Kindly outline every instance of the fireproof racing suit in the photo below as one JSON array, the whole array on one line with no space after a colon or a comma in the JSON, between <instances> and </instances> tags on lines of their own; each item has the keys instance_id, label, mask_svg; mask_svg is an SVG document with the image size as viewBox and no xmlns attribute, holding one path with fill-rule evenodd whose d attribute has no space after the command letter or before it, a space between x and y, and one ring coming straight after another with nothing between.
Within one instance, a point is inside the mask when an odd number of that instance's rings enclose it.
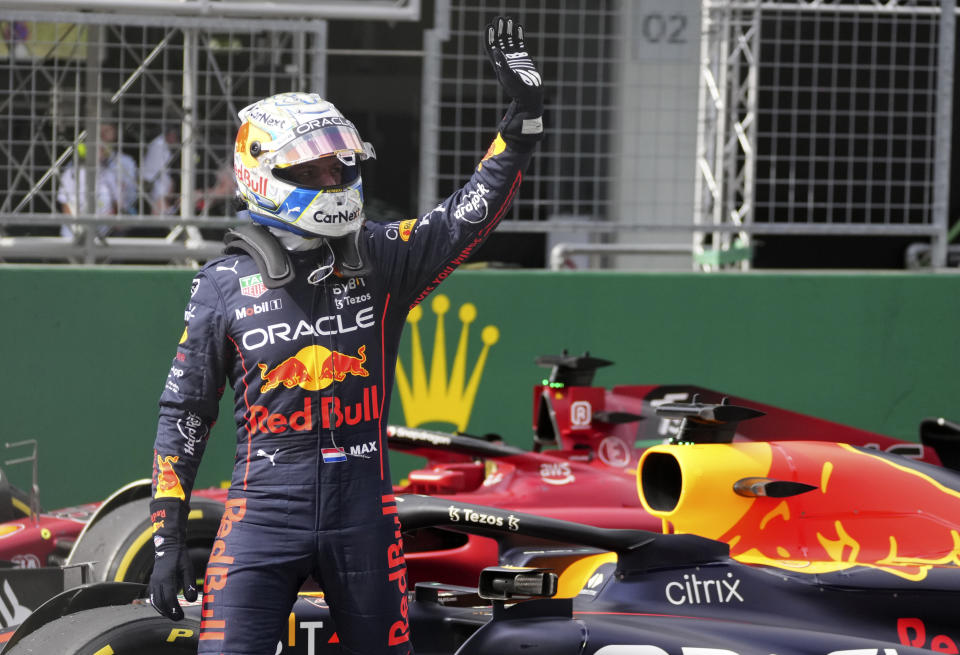
<instances>
[{"instance_id":1,"label":"fireproof racing suit","mask_svg":"<svg viewBox=\"0 0 960 655\"><path fill-rule=\"evenodd\" d=\"M322 586L344 652L366 653L409 652L406 571L387 455L386 426L399 341L407 313L474 252L503 217L518 189L531 149L507 145L499 134L465 186L420 218L385 224L366 222L361 233L373 270L367 275L347 279L332 275L314 286L306 276L317 267L319 250L290 253L296 270L296 280L278 289L266 289L253 259L245 254L223 256L209 262L194 278L184 316L186 324L160 400L160 417L154 455L154 496L188 501L226 378L234 389L237 448L228 501L203 581L200 653L274 653L298 590L310 575Z\"/></svg>"}]
</instances>

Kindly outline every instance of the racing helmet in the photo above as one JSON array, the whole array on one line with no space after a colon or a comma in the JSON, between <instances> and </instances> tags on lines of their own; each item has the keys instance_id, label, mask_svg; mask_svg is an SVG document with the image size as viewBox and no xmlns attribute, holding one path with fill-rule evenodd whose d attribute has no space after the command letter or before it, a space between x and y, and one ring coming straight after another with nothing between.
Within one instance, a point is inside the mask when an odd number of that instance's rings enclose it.
<instances>
[{"instance_id":1,"label":"racing helmet","mask_svg":"<svg viewBox=\"0 0 960 655\"><path fill-rule=\"evenodd\" d=\"M357 232L363 223L363 197L359 162L376 156L373 147L362 140L354 125L331 103L314 93L293 92L274 95L247 106L238 113L241 123L235 143L234 170L239 194L246 205L253 220L265 226L279 228L307 238L325 237L334 238ZM338 159L341 181L331 185L329 179L305 180L302 174L293 175L297 165L328 157Z\"/></svg>"}]
</instances>

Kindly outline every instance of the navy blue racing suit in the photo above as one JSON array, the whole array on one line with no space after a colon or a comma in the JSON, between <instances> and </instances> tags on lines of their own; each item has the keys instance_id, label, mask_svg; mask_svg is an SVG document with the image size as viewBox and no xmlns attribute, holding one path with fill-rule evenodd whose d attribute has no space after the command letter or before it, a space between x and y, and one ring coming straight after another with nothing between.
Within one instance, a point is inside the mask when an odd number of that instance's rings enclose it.
<instances>
[{"instance_id":1,"label":"navy blue racing suit","mask_svg":"<svg viewBox=\"0 0 960 655\"><path fill-rule=\"evenodd\" d=\"M237 448L227 505L204 577L199 653L273 653L284 632L291 606L301 585L312 575L324 591L344 653L410 653L404 556L391 481L385 433L399 341L408 312L476 250L502 218L518 190L530 153L506 144L499 135L465 186L420 218L387 224L367 222L361 232L373 272L353 279L332 275L316 285L307 282L308 273L317 268L320 250L290 253L296 270L296 280L279 289L266 289L253 259L245 254L227 255L208 262L193 280L185 313L185 327L161 399L154 458L154 497L189 499L226 379L234 389Z\"/></svg>"}]
</instances>

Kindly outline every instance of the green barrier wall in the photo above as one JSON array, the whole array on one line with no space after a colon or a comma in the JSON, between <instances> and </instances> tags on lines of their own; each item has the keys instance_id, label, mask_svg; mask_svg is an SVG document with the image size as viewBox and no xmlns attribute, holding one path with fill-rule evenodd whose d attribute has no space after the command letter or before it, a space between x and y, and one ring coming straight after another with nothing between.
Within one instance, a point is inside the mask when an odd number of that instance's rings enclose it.
<instances>
[{"instance_id":1,"label":"green barrier wall","mask_svg":"<svg viewBox=\"0 0 960 655\"><path fill-rule=\"evenodd\" d=\"M586 351L616 363L598 372L597 384L691 383L915 441L918 420L935 414L960 419L960 328L960 276L949 274L652 274L459 271L423 302L419 323L425 370L430 370L438 320L433 308L444 309L446 371L454 367L463 318L470 319L464 372L468 380L489 342L466 431L472 433L498 432L514 445L526 447L531 442L532 388L548 372L533 365L536 355ZM41 501L47 509L97 500L131 479L149 476L158 397L183 327L182 316L192 272L163 269L83 269L16 266L0 268L0 305L4 313L2 346L3 378L0 432L5 443L33 437L39 441ZM199 485L212 485L228 479L233 457L232 394L228 389L200 474ZM409 326L401 350L402 367L410 377L414 372ZM28 467L7 467L15 484L29 485ZM405 422L401 400L395 391L391 423ZM469 398L453 392L442 404L470 408ZM394 459L394 478L400 477L414 461L407 457ZM15 449L3 459L24 454Z\"/></svg>"}]
</instances>

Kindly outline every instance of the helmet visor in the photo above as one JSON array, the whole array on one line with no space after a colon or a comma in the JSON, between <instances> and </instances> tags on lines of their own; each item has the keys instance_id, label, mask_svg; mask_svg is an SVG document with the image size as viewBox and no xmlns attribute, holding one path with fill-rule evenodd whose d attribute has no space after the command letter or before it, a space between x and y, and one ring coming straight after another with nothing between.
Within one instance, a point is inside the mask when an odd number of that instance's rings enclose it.
<instances>
[{"instance_id":1,"label":"helmet visor","mask_svg":"<svg viewBox=\"0 0 960 655\"><path fill-rule=\"evenodd\" d=\"M274 166L284 167L334 154L341 156L349 155L348 160L355 154L362 160L375 156L372 146L368 143L362 141L357 131L351 127L336 125L332 125L316 129L294 139L279 149L271 158Z\"/></svg>"}]
</instances>

